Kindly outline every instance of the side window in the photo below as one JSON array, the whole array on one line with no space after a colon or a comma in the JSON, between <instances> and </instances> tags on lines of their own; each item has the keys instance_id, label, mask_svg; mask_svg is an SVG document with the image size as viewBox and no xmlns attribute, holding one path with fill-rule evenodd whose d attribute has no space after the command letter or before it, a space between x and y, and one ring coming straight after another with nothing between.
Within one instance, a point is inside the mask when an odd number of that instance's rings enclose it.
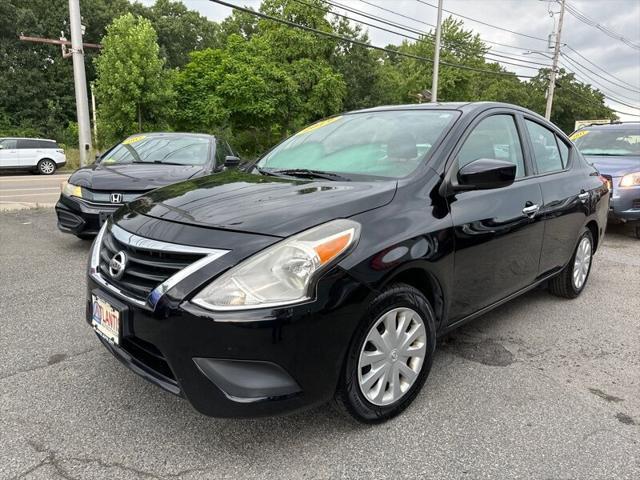
<instances>
[{"instance_id":1,"label":"side window","mask_svg":"<svg viewBox=\"0 0 640 480\"><path fill-rule=\"evenodd\" d=\"M19 139L18 142L17 148L20 149L30 149L41 148L38 140L26 139Z\"/></svg>"},{"instance_id":2,"label":"side window","mask_svg":"<svg viewBox=\"0 0 640 480\"><path fill-rule=\"evenodd\" d=\"M563 168L566 168L568 164L569 156L569 148L564 141L557 136L556 135L556 140L559 147Z\"/></svg>"},{"instance_id":3,"label":"side window","mask_svg":"<svg viewBox=\"0 0 640 480\"><path fill-rule=\"evenodd\" d=\"M38 142L37 140L38 146L38 148L49 149L54 149L58 148L57 143L52 141L43 140L39 140Z\"/></svg>"},{"instance_id":4,"label":"side window","mask_svg":"<svg viewBox=\"0 0 640 480\"><path fill-rule=\"evenodd\" d=\"M538 173L544 173L563 170L563 161L556 140L555 134L551 131L535 122L529 120L525 120L527 130L531 140L534 158L538 169Z\"/></svg>"},{"instance_id":5,"label":"side window","mask_svg":"<svg viewBox=\"0 0 640 480\"><path fill-rule=\"evenodd\" d=\"M225 161L225 157L229 155L233 155L228 146L226 142L220 138L216 138L216 166L222 166Z\"/></svg>"},{"instance_id":6,"label":"side window","mask_svg":"<svg viewBox=\"0 0 640 480\"><path fill-rule=\"evenodd\" d=\"M483 158L496 159L508 161L516 165L516 178L525 176L525 170L522 149L514 119L511 115L502 114L488 117L484 119L478 124L467 138L458 155L458 169L475 160Z\"/></svg>"},{"instance_id":7,"label":"side window","mask_svg":"<svg viewBox=\"0 0 640 480\"><path fill-rule=\"evenodd\" d=\"M2 139L1 141L0 139L0 144L3 148L8 150L11 149L16 149L17 144L17 140L13 139Z\"/></svg>"}]
</instances>

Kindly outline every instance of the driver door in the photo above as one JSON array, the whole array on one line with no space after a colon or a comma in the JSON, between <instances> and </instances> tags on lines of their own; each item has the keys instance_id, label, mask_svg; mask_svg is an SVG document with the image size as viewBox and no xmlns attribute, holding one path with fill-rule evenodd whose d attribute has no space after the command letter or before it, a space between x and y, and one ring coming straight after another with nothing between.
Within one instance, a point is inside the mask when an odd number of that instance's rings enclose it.
<instances>
[{"instance_id":1,"label":"driver door","mask_svg":"<svg viewBox=\"0 0 640 480\"><path fill-rule=\"evenodd\" d=\"M528 176L530 164L521 134L522 126L515 114L510 112L489 115L477 120L462 143L451 166L453 174L468 163L481 158L490 158L509 161L516 164L516 181L507 187L492 189L455 192L448 200L455 233L455 251L452 304L449 317L453 323L490 305L533 283L537 277L544 230L543 221L538 212L543 202L541 190L537 179Z\"/></svg>"}]
</instances>

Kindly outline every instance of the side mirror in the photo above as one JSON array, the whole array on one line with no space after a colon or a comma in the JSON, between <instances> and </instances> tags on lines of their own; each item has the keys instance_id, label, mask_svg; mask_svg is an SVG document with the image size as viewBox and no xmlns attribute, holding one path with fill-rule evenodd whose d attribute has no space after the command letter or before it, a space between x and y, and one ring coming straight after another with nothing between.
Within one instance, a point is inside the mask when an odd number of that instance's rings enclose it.
<instances>
[{"instance_id":1,"label":"side mirror","mask_svg":"<svg viewBox=\"0 0 640 480\"><path fill-rule=\"evenodd\" d=\"M102 154L100 152L96 152L95 157L95 162L98 163L100 162L102 158Z\"/></svg>"},{"instance_id":2,"label":"side mirror","mask_svg":"<svg viewBox=\"0 0 640 480\"><path fill-rule=\"evenodd\" d=\"M457 190L473 190L492 189L504 187L511 185L514 181L516 176L516 165L510 162L502 160L482 158L473 161L461 168L458 172L457 176L458 184L455 188Z\"/></svg>"},{"instance_id":3,"label":"side mirror","mask_svg":"<svg viewBox=\"0 0 640 480\"><path fill-rule=\"evenodd\" d=\"M238 156L229 155L225 157L224 167L228 169L229 168L235 168L239 166L241 161L241 160Z\"/></svg>"}]
</instances>

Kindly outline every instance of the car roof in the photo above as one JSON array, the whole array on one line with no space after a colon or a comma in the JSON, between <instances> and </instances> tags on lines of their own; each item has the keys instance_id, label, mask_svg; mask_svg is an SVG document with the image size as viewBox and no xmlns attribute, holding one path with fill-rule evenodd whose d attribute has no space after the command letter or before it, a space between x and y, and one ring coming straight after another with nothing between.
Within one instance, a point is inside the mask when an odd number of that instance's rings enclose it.
<instances>
[{"instance_id":1,"label":"car roof","mask_svg":"<svg viewBox=\"0 0 640 480\"><path fill-rule=\"evenodd\" d=\"M628 122L616 122L608 124L595 124L584 126L578 130L588 129L593 130L593 129L597 130L622 129L627 129L630 127L640 128L640 122L636 121L632 121Z\"/></svg>"},{"instance_id":2,"label":"car roof","mask_svg":"<svg viewBox=\"0 0 640 480\"><path fill-rule=\"evenodd\" d=\"M204 133L179 132L178 132L143 132L139 133L133 134L124 138L129 138L139 136L160 136L183 137L188 136L193 137L197 137L213 139L217 138L213 135Z\"/></svg>"},{"instance_id":3,"label":"car roof","mask_svg":"<svg viewBox=\"0 0 640 480\"><path fill-rule=\"evenodd\" d=\"M46 141L57 142L56 140L44 138L36 137L14 137L11 136L7 137L0 137L0 139L4 139L21 140L41 140Z\"/></svg>"},{"instance_id":4,"label":"car roof","mask_svg":"<svg viewBox=\"0 0 640 480\"><path fill-rule=\"evenodd\" d=\"M345 113L357 113L381 111L408 110L458 110L467 113L477 112L493 108L506 108L519 111L536 117L540 119L544 119L539 114L523 107L509 103L485 101L479 101L477 102L443 102L431 103L409 104L381 106L347 112Z\"/></svg>"}]
</instances>

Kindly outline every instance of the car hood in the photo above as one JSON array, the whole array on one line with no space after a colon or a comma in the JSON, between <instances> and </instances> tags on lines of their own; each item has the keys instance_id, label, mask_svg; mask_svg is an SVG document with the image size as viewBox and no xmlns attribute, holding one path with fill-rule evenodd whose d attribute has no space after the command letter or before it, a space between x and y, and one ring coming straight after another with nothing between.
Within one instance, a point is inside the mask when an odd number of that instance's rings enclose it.
<instances>
[{"instance_id":1,"label":"car hood","mask_svg":"<svg viewBox=\"0 0 640 480\"><path fill-rule=\"evenodd\" d=\"M588 155L590 156L585 156L588 162L594 165L601 174L615 177L619 177L629 173L640 171L640 156L606 156Z\"/></svg>"},{"instance_id":2,"label":"car hood","mask_svg":"<svg viewBox=\"0 0 640 480\"><path fill-rule=\"evenodd\" d=\"M123 192L130 191L145 191L192 178L205 173L204 166L185 165L141 164L131 164L113 165L94 164L81 168L73 173L69 179L70 183L94 190L103 190Z\"/></svg>"},{"instance_id":3,"label":"car hood","mask_svg":"<svg viewBox=\"0 0 640 480\"><path fill-rule=\"evenodd\" d=\"M338 218L344 218L385 205L393 199L397 184L396 180L363 182L311 181L256 175L231 170L165 187L146 194L128 205L129 214L142 214L150 217L193 225L280 237L287 237L305 229Z\"/></svg>"}]
</instances>

